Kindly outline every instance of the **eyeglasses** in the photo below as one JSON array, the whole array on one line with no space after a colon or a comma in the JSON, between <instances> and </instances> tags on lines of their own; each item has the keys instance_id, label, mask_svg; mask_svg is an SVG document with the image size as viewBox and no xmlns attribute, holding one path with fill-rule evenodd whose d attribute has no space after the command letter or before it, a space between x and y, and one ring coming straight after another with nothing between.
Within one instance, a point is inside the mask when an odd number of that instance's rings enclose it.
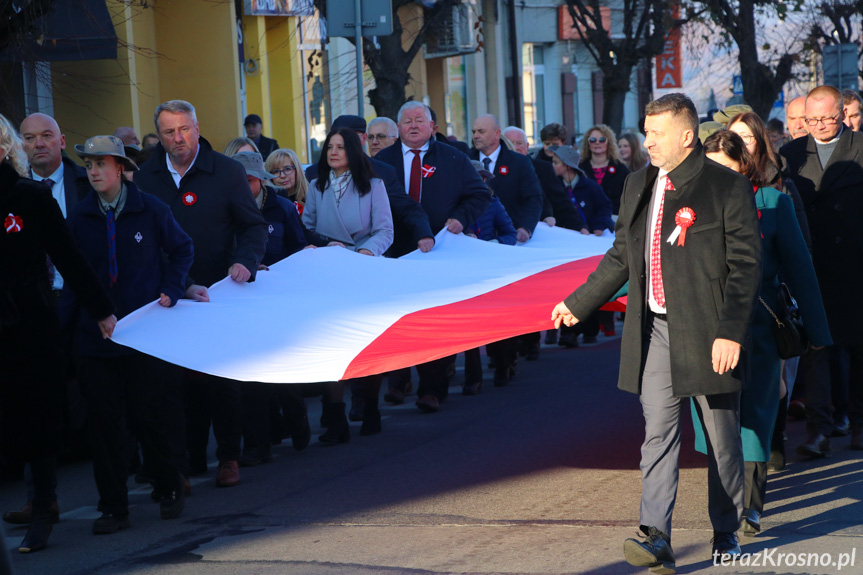
<instances>
[{"instance_id":1,"label":"eyeglasses","mask_svg":"<svg viewBox=\"0 0 863 575\"><path fill-rule=\"evenodd\" d=\"M588 140L590 144L597 143L605 143L607 142L607 138L603 137L595 138L597 137L592 137Z\"/></svg>"},{"instance_id":2,"label":"eyeglasses","mask_svg":"<svg viewBox=\"0 0 863 575\"><path fill-rule=\"evenodd\" d=\"M271 170L271 174L275 176L287 176L295 171L295 167L291 166L285 166L285 167L278 169Z\"/></svg>"},{"instance_id":3,"label":"eyeglasses","mask_svg":"<svg viewBox=\"0 0 863 575\"><path fill-rule=\"evenodd\" d=\"M369 134L367 139L374 141L381 141L389 139L393 139L395 137L384 134Z\"/></svg>"},{"instance_id":4,"label":"eyeglasses","mask_svg":"<svg viewBox=\"0 0 863 575\"><path fill-rule=\"evenodd\" d=\"M754 141L755 137L751 134L742 134L738 133L738 134L745 144L749 144Z\"/></svg>"},{"instance_id":5,"label":"eyeglasses","mask_svg":"<svg viewBox=\"0 0 863 575\"><path fill-rule=\"evenodd\" d=\"M806 118L805 122L808 126L813 127L820 123L825 126L836 124L841 113L841 111L834 116L826 118Z\"/></svg>"}]
</instances>

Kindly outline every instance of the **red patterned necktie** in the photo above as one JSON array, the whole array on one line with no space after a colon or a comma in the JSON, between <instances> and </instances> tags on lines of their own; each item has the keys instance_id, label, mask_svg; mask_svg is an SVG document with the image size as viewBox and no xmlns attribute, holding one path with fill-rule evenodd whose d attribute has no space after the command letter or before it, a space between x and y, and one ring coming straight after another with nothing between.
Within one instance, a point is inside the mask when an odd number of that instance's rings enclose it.
<instances>
[{"instance_id":1,"label":"red patterned necktie","mask_svg":"<svg viewBox=\"0 0 863 575\"><path fill-rule=\"evenodd\" d=\"M660 201L652 240L650 256L651 287L654 299L660 307L665 308L666 306L661 266L661 232L664 207L665 192L675 190L669 177L665 176L666 180L665 186Z\"/></svg>"},{"instance_id":2,"label":"red patterned necktie","mask_svg":"<svg viewBox=\"0 0 863 575\"><path fill-rule=\"evenodd\" d=\"M412 161L409 185L409 196L417 202L420 202L421 194L421 182L422 172L420 156L421 149L411 149L410 151L415 155Z\"/></svg>"}]
</instances>

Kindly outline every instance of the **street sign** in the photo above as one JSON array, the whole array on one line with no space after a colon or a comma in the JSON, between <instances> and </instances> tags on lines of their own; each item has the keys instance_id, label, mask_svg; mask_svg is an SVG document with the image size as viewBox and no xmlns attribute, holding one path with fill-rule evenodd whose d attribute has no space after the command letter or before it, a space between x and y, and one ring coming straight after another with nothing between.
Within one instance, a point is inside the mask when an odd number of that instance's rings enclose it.
<instances>
[{"instance_id":1,"label":"street sign","mask_svg":"<svg viewBox=\"0 0 863 575\"><path fill-rule=\"evenodd\" d=\"M361 12L362 16L362 35L366 37L379 36L386 36L393 33L392 12L392 0L362 0ZM347 37L352 38L356 36L356 15L355 2L351 1L338 2L338 10L335 2L329 2L327 8L327 23L329 37Z\"/></svg>"},{"instance_id":2,"label":"street sign","mask_svg":"<svg viewBox=\"0 0 863 575\"><path fill-rule=\"evenodd\" d=\"M742 75L735 74L733 77L733 86L732 93L735 95L740 95L742 96L744 92L743 88L742 79Z\"/></svg>"},{"instance_id":3,"label":"street sign","mask_svg":"<svg viewBox=\"0 0 863 575\"><path fill-rule=\"evenodd\" d=\"M835 87L841 90L848 88L857 91L859 87L857 52L858 48L855 44L826 45L823 50L823 63L824 83Z\"/></svg>"}]
</instances>

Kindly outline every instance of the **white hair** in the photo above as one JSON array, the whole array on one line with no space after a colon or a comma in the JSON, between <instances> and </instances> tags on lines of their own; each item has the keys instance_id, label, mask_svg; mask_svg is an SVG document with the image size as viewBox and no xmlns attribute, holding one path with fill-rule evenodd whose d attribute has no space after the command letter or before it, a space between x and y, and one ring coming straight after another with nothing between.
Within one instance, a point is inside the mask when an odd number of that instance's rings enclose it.
<instances>
[{"instance_id":1,"label":"white hair","mask_svg":"<svg viewBox=\"0 0 863 575\"><path fill-rule=\"evenodd\" d=\"M432 123L432 119L430 109L424 103L417 101L407 101L399 110L397 116L398 123L401 123L402 117L404 112L408 110L421 108L425 111L425 115L428 121Z\"/></svg>"},{"instance_id":2,"label":"white hair","mask_svg":"<svg viewBox=\"0 0 863 575\"><path fill-rule=\"evenodd\" d=\"M368 132L374 125L381 124L385 125L385 130L388 136L395 138L399 137L398 136L398 128L396 123L391 119L387 117L376 117L368 123L366 132Z\"/></svg>"},{"instance_id":3,"label":"white hair","mask_svg":"<svg viewBox=\"0 0 863 575\"><path fill-rule=\"evenodd\" d=\"M502 133L505 134L509 131L516 131L520 134L525 138L525 141L527 139L526 132L522 129L516 126L508 126L502 130Z\"/></svg>"}]
</instances>

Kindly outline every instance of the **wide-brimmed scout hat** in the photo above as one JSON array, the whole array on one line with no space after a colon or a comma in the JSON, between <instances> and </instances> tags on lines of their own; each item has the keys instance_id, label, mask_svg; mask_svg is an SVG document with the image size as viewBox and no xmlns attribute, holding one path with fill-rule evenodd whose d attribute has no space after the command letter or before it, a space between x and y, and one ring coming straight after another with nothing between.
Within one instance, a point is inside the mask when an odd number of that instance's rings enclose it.
<instances>
[{"instance_id":1,"label":"wide-brimmed scout hat","mask_svg":"<svg viewBox=\"0 0 863 575\"><path fill-rule=\"evenodd\" d=\"M262 180L273 180L275 176L266 171L264 166L264 162L261 154L257 152L244 151L236 154L231 157L238 162L244 167L247 174L258 178Z\"/></svg>"},{"instance_id":2,"label":"wide-brimmed scout hat","mask_svg":"<svg viewBox=\"0 0 863 575\"><path fill-rule=\"evenodd\" d=\"M752 112L753 110L751 106L743 104L735 104L718 111L713 116L713 120L725 126L729 123L731 119L739 114L747 112Z\"/></svg>"},{"instance_id":3,"label":"wide-brimmed scout hat","mask_svg":"<svg viewBox=\"0 0 863 575\"><path fill-rule=\"evenodd\" d=\"M700 124L698 132L698 137L701 143L704 144L705 140L712 135L717 132L725 129L725 125L719 122L713 121L707 121Z\"/></svg>"},{"instance_id":4,"label":"wide-brimmed scout hat","mask_svg":"<svg viewBox=\"0 0 863 575\"><path fill-rule=\"evenodd\" d=\"M113 156L117 158L127 171L134 171L139 169L136 163L126 155L125 146L120 138L113 136L104 135L91 137L82 145L78 144L74 146L75 151L79 157L83 158L95 156Z\"/></svg>"},{"instance_id":5,"label":"wide-brimmed scout hat","mask_svg":"<svg viewBox=\"0 0 863 575\"><path fill-rule=\"evenodd\" d=\"M555 155L567 166L583 175L583 170L578 166L581 160L579 152L571 146L567 145L557 146L559 145L549 146L548 149Z\"/></svg>"}]
</instances>

